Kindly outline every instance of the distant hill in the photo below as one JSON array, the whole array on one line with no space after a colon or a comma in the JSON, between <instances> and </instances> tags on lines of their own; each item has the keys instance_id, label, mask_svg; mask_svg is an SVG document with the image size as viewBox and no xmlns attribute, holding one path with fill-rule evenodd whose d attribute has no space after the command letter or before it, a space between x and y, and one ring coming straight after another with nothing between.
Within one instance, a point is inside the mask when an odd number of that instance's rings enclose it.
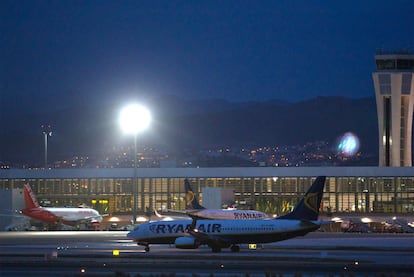
<instances>
[{"instance_id":1,"label":"distant hill","mask_svg":"<svg viewBox=\"0 0 414 277\"><path fill-rule=\"evenodd\" d=\"M150 103L153 115L153 122L150 129L139 136L138 143L161 146L170 151L179 152L189 148L198 149L213 146L254 146L293 145L322 140L333 141L346 132L351 131L359 136L361 143L361 152L376 153L378 148L377 133L377 122L375 98L352 99L340 97L320 97L306 101L295 103L274 100L265 102L234 103L223 100L190 101L172 97L166 97L162 99L155 99ZM17 115L2 119L2 128L0 132L0 160L22 162L43 161L44 145L40 125L44 123L52 123L54 134L49 140L49 154L50 160L67 158L76 155L87 155L96 156L107 148L115 145L132 143L132 138L123 135L119 129L117 118L119 112L118 107L107 105L100 106L96 103L86 104L57 112L46 112L42 114L25 114L23 110Z\"/></svg>"}]
</instances>

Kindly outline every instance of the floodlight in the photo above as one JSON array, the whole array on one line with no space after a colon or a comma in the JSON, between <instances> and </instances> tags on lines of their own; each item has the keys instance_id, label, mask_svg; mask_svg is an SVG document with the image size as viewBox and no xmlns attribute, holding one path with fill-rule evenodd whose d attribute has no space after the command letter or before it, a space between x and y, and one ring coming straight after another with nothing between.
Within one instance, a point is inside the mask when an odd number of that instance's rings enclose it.
<instances>
[{"instance_id":1,"label":"floodlight","mask_svg":"<svg viewBox=\"0 0 414 277\"><path fill-rule=\"evenodd\" d=\"M151 119L151 115L148 109L138 104L130 104L123 109L120 114L119 121L121 128L125 133L129 134L133 134L135 135L144 130L149 126Z\"/></svg>"}]
</instances>

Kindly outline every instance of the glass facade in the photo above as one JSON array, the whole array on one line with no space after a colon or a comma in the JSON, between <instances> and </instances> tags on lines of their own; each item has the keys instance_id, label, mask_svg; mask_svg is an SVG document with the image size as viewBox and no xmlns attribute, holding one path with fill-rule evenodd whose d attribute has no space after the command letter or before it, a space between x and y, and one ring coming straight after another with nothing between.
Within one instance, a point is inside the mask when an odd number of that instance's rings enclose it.
<instances>
[{"instance_id":1,"label":"glass facade","mask_svg":"<svg viewBox=\"0 0 414 277\"><path fill-rule=\"evenodd\" d=\"M411 58L403 59L392 58L384 59L377 59L376 61L377 69L380 70L414 70L414 60L410 54Z\"/></svg>"},{"instance_id":2,"label":"glass facade","mask_svg":"<svg viewBox=\"0 0 414 277\"><path fill-rule=\"evenodd\" d=\"M131 178L55 178L51 179L33 178L15 178L11 179L0 179L0 189L22 189L24 183L29 183L42 206L71 206L86 205L94 208L103 213L119 214L132 212L133 202L133 183ZM322 204L322 210L326 212L365 213L414 213L414 177L327 177ZM267 213L280 215L289 212L304 194L315 178L311 177L225 177L217 178L196 177L189 179L196 195L202 200L202 188L207 187L232 188L235 194L235 203L242 209L257 209ZM144 213L150 209L165 209L184 210L185 206L184 178L166 177L160 178L153 177L149 178L138 178L137 201L138 212Z\"/></svg>"}]
</instances>

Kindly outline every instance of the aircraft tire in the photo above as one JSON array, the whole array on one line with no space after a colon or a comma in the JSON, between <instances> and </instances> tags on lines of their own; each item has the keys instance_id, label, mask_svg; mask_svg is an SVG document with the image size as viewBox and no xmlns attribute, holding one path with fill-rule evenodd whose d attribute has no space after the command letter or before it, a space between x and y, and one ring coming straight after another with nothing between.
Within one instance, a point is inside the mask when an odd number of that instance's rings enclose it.
<instances>
[{"instance_id":1,"label":"aircraft tire","mask_svg":"<svg viewBox=\"0 0 414 277\"><path fill-rule=\"evenodd\" d=\"M145 248L145 252L149 252L150 250L149 246L146 246Z\"/></svg>"},{"instance_id":2,"label":"aircraft tire","mask_svg":"<svg viewBox=\"0 0 414 277\"><path fill-rule=\"evenodd\" d=\"M232 252L239 252L240 251L240 247L237 245L232 245L230 249L231 249Z\"/></svg>"}]
</instances>

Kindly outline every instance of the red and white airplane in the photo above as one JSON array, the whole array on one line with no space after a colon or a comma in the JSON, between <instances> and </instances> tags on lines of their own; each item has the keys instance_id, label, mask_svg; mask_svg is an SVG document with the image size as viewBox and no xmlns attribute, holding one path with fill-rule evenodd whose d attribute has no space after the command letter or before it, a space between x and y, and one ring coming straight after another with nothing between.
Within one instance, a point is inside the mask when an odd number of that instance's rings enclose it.
<instances>
[{"instance_id":1,"label":"red and white airplane","mask_svg":"<svg viewBox=\"0 0 414 277\"><path fill-rule=\"evenodd\" d=\"M25 208L21 212L25 215L32 218L51 225L57 226L62 224L72 226L79 226L80 224L84 224L92 229L98 229L103 217L96 210L91 208L75 207L41 207L38 203L34 194L29 184L24 184L24 190Z\"/></svg>"}]
</instances>

